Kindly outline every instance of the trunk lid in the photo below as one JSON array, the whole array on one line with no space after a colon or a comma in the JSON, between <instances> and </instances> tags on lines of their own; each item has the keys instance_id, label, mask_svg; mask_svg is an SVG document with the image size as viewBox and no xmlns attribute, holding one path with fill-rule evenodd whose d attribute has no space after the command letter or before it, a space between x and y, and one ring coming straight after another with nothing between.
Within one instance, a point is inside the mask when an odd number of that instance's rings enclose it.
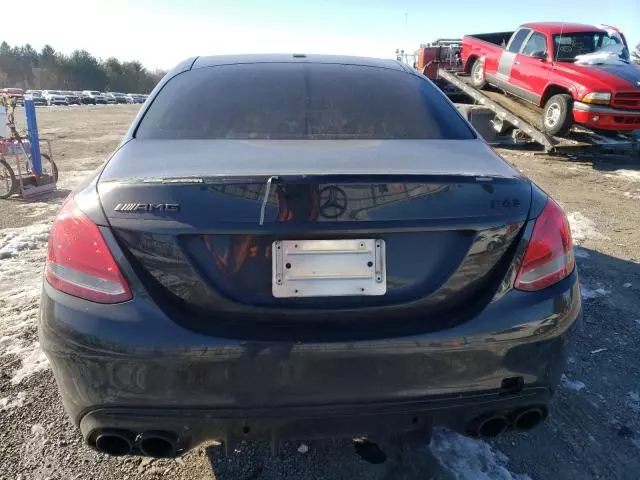
<instances>
[{"instance_id":1,"label":"trunk lid","mask_svg":"<svg viewBox=\"0 0 640 480\"><path fill-rule=\"evenodd\" d=\"M532 185L479 140L462 141L402 140L380 141L131 141L120 148L101 175L98 191L110 227L147 289L172 316L194 323L196 329L212 323L213 315L219 323L263 322L280 325L311 322L342 323L360 320L385 322L402 316L416 318L437 317L428 328L440 328L467 315L476 303L488 301L507 269L514 243L529 213ZM356 295L302 298L277 298L272 294L273 242L311 240L338 240L363 238L385 241L386 294L373 296Z\"/></svg>"}]
</instances>

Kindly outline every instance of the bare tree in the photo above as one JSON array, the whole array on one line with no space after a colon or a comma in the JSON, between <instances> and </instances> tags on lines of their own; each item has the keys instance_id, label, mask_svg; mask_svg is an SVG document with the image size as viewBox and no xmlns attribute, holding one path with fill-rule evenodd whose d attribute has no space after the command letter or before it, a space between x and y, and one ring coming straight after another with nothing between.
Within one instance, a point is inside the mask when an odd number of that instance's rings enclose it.
<instances>
[{"instance_id":1,"label":"bare tree","mask_svg":"<svg viewBox=\"0 0 640 480\"><path fill-rule=\"evenodd\" d=\"M633 50L631 55L633 59L636 63L640 64L640 42Z\"/></svg>"}]
</instances>

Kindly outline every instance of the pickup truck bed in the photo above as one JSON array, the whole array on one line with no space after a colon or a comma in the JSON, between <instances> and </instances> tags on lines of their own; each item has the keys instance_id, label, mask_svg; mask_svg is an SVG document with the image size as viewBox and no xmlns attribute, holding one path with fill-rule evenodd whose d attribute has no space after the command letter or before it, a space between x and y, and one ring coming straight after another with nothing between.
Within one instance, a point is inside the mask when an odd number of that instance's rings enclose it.
<instances>
[{"instance_id":1,"label":"pickup truck bed","mask_svg":"<svg viewBox=\"0 0 640 480\"><path fill-rule=\"evenodd\" d=\"M510 39L514 32L512 30L508 32L503 32L489 33L468 35L465 37L471 38L496 45L502 47L500 48L505 48Z\"/></svg>"}]
</instances>

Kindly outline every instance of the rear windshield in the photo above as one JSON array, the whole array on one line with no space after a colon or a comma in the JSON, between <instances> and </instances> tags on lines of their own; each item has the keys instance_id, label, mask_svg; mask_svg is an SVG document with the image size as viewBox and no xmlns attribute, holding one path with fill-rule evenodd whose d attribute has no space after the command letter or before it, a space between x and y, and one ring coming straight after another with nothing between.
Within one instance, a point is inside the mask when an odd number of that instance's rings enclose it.
<instances>
[{"instance_id":1,"label":"rear windshield","mask_svg":"<svg viewBox=\"0 0 640 480\"><path fill-rule=\"evenodd\" d=\"M472 139L475 135L443 95L429 82L408 73L389 69L337 64L262 63L198 68L176 76L167 83L155 99L139 125L136 136L140 138L185 139Z\"/></svg>"}]
</instances>

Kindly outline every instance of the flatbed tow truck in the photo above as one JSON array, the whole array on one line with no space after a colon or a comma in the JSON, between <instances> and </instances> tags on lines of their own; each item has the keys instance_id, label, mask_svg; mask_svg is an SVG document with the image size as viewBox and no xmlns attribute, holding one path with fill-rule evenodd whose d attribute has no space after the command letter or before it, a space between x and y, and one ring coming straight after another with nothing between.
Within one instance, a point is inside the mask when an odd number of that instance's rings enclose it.
<instances>
[{"instance_id":1,"label":"flatbed tow truck","mask_svg":"<svg viewBox=\"0 0 640 480\"><path fill-rule=\"evenodd\" d=\"M581 126L574 126L568 135L562 137L549 135L542 130L540 110L536 107L498 90L481 90L473 86L470 81L470 76L462 71L459 55L462 40L454 39L447 39L442 41L438 40L421 48L417 53L413 67L432 80L455 102L463 95L471 99L475 105L479 105L493 111L494 117L490 122L497 135L495 144L519 144L536 143L542 146L545 153L567 154L586 149L592 154L596 150L603 153L629 153L640 158L640 136L632 134L610 133L599 133Z\"/></svg>"}]
</instances>

